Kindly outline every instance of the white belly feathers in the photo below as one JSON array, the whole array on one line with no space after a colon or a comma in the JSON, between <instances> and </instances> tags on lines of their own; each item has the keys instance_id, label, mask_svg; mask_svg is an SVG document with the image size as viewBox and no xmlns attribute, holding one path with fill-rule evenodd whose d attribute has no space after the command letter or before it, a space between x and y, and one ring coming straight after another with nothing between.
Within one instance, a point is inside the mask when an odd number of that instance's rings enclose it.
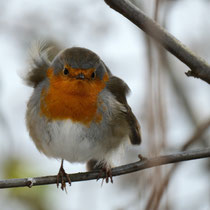
<instances>
[{"instance_id":1,"label":"white belly feathers","mask_svg":"<svg viewBox=\"0 0 210 210\"><path fill-rule=\"evenodd\" d=\"M48 154L46 155L67 160L71 162L84 162L92 158L93 153L96 153L96 151L101 148L94 148L93 142L89 140L83 135L85 127L85 126L82 125L78 123L74 123L73 124L71 120L67 120L60 122L61 121L56 121L49 123L51 124L49 129L50 141L48 142L43 142L43 146L45 150Z\"/></svg>"}]
</instances>

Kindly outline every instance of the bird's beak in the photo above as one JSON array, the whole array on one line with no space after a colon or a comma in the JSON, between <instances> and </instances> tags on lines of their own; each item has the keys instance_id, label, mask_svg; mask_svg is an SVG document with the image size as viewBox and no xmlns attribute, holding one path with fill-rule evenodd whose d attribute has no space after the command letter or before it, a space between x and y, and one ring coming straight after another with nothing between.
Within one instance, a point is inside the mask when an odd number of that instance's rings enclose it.
<instances>
[{"instance_id":1,"label":"bird's beak","mask_svg":"<svg viewBox=\"0 0 210 210\"><path fill-rule=\"evenodd\" d=\"M76 79L83 79L81 80L85 79L85 75L83 73L79 73L76 77Z\"/></svg>"}]
</instances>

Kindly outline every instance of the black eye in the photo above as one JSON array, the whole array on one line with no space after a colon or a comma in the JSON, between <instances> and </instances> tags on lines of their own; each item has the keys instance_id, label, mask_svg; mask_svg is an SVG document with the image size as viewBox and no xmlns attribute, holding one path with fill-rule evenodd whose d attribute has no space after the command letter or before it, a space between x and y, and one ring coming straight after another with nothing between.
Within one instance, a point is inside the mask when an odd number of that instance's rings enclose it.
<instances>
[{"instance_id":1,"label":"black eye","mask_svg":"<svg viewBox=\"0 0 210 210\"><path fill-rule=\"evenodd\" d=\"M96 76L96 72L94 72L91 74L91 78L94 79Z\"/></svg>"},{"instance_id":2,"label":"black eye","mask_svg":"<svg viewBox=\"0 0 210 210\"><path fill-rule=\"evenodd\" d=\"M68 75L69 74L69 70L66 68L64 68L63 73L64 75Z\"/></svg>"}]
</instances>

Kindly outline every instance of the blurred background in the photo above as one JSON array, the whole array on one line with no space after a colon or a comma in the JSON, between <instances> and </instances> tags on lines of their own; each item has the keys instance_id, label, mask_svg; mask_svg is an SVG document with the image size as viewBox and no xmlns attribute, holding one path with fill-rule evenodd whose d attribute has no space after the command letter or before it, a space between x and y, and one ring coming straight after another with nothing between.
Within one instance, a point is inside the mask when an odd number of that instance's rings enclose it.
<instances>
[{"instance_id":1,"label":"blurred background","mask_svg":"<svg viewBox=\"0 0 210 210\"><path fill-rule=\"evenodd\" d=\"M119 165L137 161L139 153L147 157L173 153L183 150L210 147L210 129L208 129L210 116L210 86L202 80L186 77L184 73L189 69L182 63L163 49L129 21L106 5L103 0L47 0L43 1L13 0L0 0L0 7L0 149L0 179L17 178L51 175L57 174L60 164L57 160L49 159L38 152L30 138L25 126L25 118L26 104L32 92L32 88L25 86L20 76L27 70L30 47L34 41L43 40L62 49L74 46L86 47L97 53L104 61L114 74L126 81L132 91L128 100L141 125L143 142L141 146L135 147L127 143L124 147L124 152L119 152L114 159L115 164ZM210 210L210 164L209 159L185 162L174 166L170 165L149 169L132 174L114 178L114 184L105 184L101 188L101 181L78 182L67 188L67 194L59 189L54 185L26 188L6 189L0 190L0 205L2 210L18 209L25 210L67 209L78 210L82 209L139 210L153 210L157 209L170 210ZM192 50L210 63L210 20L209 16L210 6L210 0L132 0L134 4L143 10L149 16L157 21ZM64 167L68 173L85 171L85 165L65 162ZM197 138L193 138L202 128L204 130Z\"/></svg>"}]
</instances>

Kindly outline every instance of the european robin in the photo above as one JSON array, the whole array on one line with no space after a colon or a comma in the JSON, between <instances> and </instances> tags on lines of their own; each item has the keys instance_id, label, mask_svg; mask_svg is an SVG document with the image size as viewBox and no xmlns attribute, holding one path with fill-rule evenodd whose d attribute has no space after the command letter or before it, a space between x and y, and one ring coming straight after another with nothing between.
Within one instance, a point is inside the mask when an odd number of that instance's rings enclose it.
<instances>
[{"instance_id":1,"label":"european robin","mask_svg":"<svg viewBox=\"0 0 210 210\"><path fill-rule=\"evenodd\" d=\"M29 100L27 105L26 122L29 133L39 151L50 157L61 159L61 166L57 177L57 186L61 178L61 189L65 188L64 176L66 176L70 184L71 182L70 177L66 174L63 168L63 159L72 162L86 162L88 170L99 169L106 172L106 181L108 182L110 177L112 183L111 165L108 160L111 153L117 149L123 141L129 138L132 144L140 144L141 140L140 131L140 127L126 99L129 88L123 80L113 75L97 54L85 48L74 47L60 51L50 63L48 57L48 51L40 47L37 54L32 60L32 65L25 79L28 85L34 88L32 95Z\"/></svg>"}]
</instances>

